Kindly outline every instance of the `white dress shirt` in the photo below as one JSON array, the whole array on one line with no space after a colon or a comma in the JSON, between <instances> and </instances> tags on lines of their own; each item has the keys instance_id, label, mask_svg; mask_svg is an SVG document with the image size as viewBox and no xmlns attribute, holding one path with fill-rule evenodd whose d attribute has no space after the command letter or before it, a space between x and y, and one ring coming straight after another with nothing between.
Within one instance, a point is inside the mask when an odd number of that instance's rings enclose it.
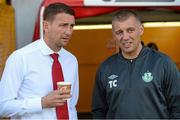
<instances>
[{"instance_id":1,"label":"white dress shirt","mask_svg":"<svg viewBox=\"0 0 180 120\"><path fill-rule=\"evenodd\" d=\"M0 83L0 117L10 117L16 119L56 119L56 115L55 108L48 108L42 109L41 98L46 95L53 90L52 71L52 67L53 59L48 55L54 53L46 44L43 39L34 42L12 53L6 62L6 65ZM71 119L77 119L77 115L76 106L78 100L79 94L79 84L78 67L78 63L76 57L69 52L63 48L58 52L59 56L59 60L61 64L63 72L64 77L64 81L71 82L72 84L71 95L73 96L66 102L68 103L69 117Z\"/></svg>"}]
</instances>

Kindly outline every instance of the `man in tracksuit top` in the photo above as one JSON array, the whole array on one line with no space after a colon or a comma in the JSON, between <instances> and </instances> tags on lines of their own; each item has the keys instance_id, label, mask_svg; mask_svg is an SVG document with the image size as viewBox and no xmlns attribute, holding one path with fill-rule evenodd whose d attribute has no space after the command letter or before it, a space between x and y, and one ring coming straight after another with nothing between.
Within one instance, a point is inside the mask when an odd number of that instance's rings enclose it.
<instances>
[{"instance_id":1,"label":"man in tracksuit top","mask_svg":"<svg viewBox=\"0 0 180 120\"><path fill-rule=\"evenodd\" d=\"M174 63L169 57L164 54L146 47L143 47L141 43L141 37L143 33L144 29L142 24L140 20L134 12L126 10L121 11L116 13L112 21L112 29L113 37L116 41L121 49L120 52L110 57L105 61L101 65L97 72L93 95L92 112L93 118L119 118L130 119L132 118L137 119L142 118L146 119L149 118L153 119L168 118L180 118L180 75Z\"/></svg>"}]
</instances>

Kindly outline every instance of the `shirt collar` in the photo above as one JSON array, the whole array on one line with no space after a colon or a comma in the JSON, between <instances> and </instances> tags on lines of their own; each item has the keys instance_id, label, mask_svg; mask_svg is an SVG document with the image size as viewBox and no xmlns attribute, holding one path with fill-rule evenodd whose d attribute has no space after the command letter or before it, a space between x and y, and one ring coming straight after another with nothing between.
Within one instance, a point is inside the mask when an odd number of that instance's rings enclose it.
<instances>
[{"instance_id":1,"label":"shirt collar","mask_svg":"<svg viewBox=\"0 0 180 120\"><path fill-rule=\"evenodd\" d=\"M54 51L50 48L48 47L44 40L45 39L40 39L39 46L41 51L43 55L49 55L54 53ZM62 48L56 53L60 55L61 53L61 56L64 50L63 46Z\"/></svg>"}]
</instances>

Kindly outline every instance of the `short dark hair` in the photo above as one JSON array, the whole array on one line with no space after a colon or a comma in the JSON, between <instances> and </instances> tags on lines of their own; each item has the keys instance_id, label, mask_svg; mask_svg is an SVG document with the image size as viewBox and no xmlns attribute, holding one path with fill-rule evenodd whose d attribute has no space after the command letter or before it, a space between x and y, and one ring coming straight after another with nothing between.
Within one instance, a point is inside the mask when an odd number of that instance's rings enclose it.
<instances>
[{"instance_id":1,"label":"short dark hair","mask_svg":"<svg viewBox=\"0 0 180 120\"><path fill-rule=\"evenodd\" d=\"M121 21L127 20L130 16L134 16L139 23L141 23L140 17L133 11L131 10L123 9L125 10L121 10L115 13L113 18L112 21L112 22L116 20Z\"/></svg>"},{"instance_id":2,"label":"short dark hair","mask_svg":"<svg viewBox=\"0 0 180 120\"><path fill-rule=\"evenodd\" d=\"M53 20L55 15L59 13L67 13L67 14L75 16L75 13L73 9L69 6L63 3L54 3L49 5L45 8L44 12L43 19L48 21L52 21Z\"/></svg>"}]
</instances>

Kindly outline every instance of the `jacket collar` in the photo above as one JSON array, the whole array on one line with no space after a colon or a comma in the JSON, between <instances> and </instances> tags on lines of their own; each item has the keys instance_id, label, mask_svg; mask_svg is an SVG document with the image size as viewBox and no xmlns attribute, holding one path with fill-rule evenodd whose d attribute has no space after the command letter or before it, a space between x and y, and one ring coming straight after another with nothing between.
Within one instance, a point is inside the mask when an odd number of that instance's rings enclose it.
<instances>
[{"instance_id":1,"label":"jacket collar","mask_svg":"<svg viewBox=\"0 0 180 120\"><path fill-rule=\"evenodd\" d=\"M143 46L138 56L136 57L138 58L135 58L132 60L137 59L138 59L144 56L149 52L147 51L151 51L150 50L148 47L144 46ZM123 56L121 51L119 51L118 55L120 58L126 60L130 60L123 57L125 56Z\"/></svg>"}]
</instances>

